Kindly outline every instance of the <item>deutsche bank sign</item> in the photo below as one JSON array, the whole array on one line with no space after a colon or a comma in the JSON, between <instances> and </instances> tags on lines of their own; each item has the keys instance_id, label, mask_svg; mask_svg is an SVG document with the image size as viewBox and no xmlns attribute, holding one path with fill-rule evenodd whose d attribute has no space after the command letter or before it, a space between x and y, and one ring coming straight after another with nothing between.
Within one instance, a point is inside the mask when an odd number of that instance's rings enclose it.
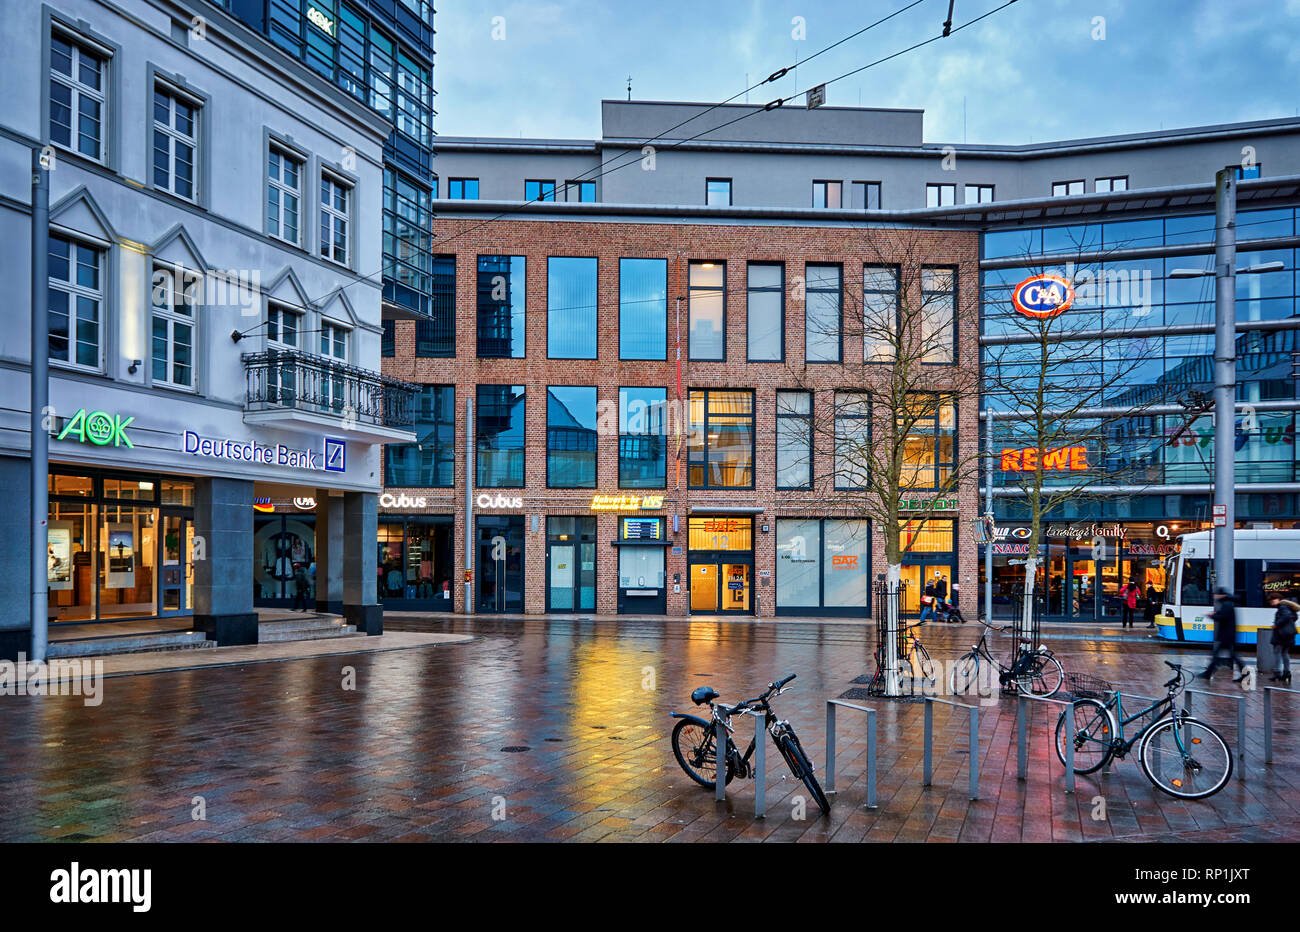
<instances>
[{"instance_id":1,"label":"deutsche bank sign","mask_svg":"<svg viewBox=\"0 0 1300 932\"><path fill-rule=\"evenodd\" d=\"M209 438L187 429L183 434L183 451L190 454L231 461L321 471L346 472L346 441L338 438L324 437L322 449L295 448L282 444L264 444L253 441L239 441L223 438Z\"/></svg>"}]
</instances>

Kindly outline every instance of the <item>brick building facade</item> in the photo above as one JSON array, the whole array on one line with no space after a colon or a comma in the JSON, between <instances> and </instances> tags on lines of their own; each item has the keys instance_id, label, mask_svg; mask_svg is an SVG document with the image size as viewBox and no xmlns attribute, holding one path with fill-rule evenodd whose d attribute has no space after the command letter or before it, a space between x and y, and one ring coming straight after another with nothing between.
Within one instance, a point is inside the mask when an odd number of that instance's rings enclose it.
<instances>
[{"instance_id":1,"label":"brick building facade","mask_svg":"<svg viewBox=\"0 0 1300 932\"><path fill-rule=\"evenodd\" d=\"M844 326L839 364L805 362L804 264L840 267L844 320L862 305L864 267L912 261L955 269L954 371L970 373L978 364L978 234L958 230L885 228L825 221L694 221L584 217L567 210L564 215L484 221L474 216L444 216L434 222L435 253L454 257L454 357L417 354L417 321L393 321L383 372L408 382L454 387L454 430L441 434L443 446L454 432L454 451L434 454L454 460L454 486L405 485L411 474L386 468L386 495L381 498L380 588L387 608L430 607L465 612L466 591L473 593L476 610L619 612L685 616L691 611L690 584L720 586L712 603L771 618L777 607L779 531L794 519L831 519L835 525L812 525L821 537L842 536L862 517L838 502L823 465L831 455L814 433L811 491L776 489L777 390L811 390L814 414L833 410L835 391L864 391L881 367L863 364L862 334ZM664 487L621 488L618 425L597 431L594 488L548 488L548 386L593 386L603 414L618 407L622 387L662 387L669 402L703 389L753 391L753 488L690 488L686 437L667 436ZM524 485L475 487L474 521L515 517L523 533L511 541L510 569L486 548L494 532L476 533L473 584L467 586L465 535L476 532L466 521L468 402L489 386L524 386ZM548 359L548 260L553 257L596 258L596 359ZM479 256L525 256L525 345L523 358L479 358ZM620 259L660 258L666 262L666 349L661 360L620 359ZM747 308L749 263L783 264L783 362L749 362ZM723 361L689 358L689 263L721 264L724 270ZM972 605L979 573L968 520L979 513L974 473L964 474L955 495L957 507L932 520L931 528L951 528L951 547L921 559L964 588ZM628 596L640 583L620 586L621 517L659 517L664 564L663 600ZM712 571L727 578L716 583L692 561L691 517L715 522L695 527L695 535L731 530L724 547L751 540L751 550L719 555ZM886 569L882 537L876 528L867 526L866 561L837 556L855 591L870 593L872 579ZM978 400L971 394L956 399L955 459L973 460L978 443ZM663 496L662 508L593 511L595 496ZM594 547L576 549L553 528L571 529L562 517L594 518ZM523 599L507 604L485 598L483 573L499 588L507 572L518 576ZM395 530L414 516L441 516L440 543L430 558L426 531ZM552 604L552 579L575 574L587 574L570 603L560 587ZM830 550L807 559L800 573L820 573L829 588ZM853 596L853 607L782 609L784 614L864 614ZM701 588L693 607L706 614L711 601ZM392 584L385 588L386 553Z\"/></svg>"}]
</instances>

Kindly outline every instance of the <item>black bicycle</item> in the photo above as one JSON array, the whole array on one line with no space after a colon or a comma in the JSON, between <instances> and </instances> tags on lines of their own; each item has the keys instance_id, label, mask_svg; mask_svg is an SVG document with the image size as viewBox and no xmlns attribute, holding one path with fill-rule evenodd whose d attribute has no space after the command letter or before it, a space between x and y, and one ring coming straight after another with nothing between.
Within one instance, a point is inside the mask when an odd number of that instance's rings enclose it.
<instances>
[{"instance_id":1,"label":"black bicycle","mask_svg":"<svg viewBox=\"0 0 1300 932\"><path fill-rule=\"evenodd\" d=\"M671 713L679 720L672 733L672 747L678 763L691 779L710 790L715 788L717 775L716 724L722 721L727 733L725 757L725 784L729 785L736 777L752 779L755 775L750 763L759 735L758 728L742 756L732 740L731 716L741 713L762 713L764 726L794 776L803 782L825 815L830 812L830 804L815 775L814 765L805 752L793 728L788 721L778 719L769 704L770 698L783 692L796 675L792 674L784 679L771 683L761 696L743 701L732 707L715 703L720 694L710 686L700 686L690 696L696 705L709 704L711 711L710 720L683 713Z\"/></svg>"},{"instance_id":2,"label":"black bicycle","mask_svg":"<svg viewBox=\"0 0 1300 932\"><path fill-rule=\"evenodd\" d=\"M1211 797L1226 785L1233 771L1232 753L1225 739L1210 725L1191 717L1185 710L1176 710L1174 698L1186 687L1187 677L1181 665L1164 661L1176 674L1164 684L1166 694L1130 716L1124 711L1122 695L1103 679L1081 674L1070 675L1072 706L1062 711L1056 727L1056 753L1064 765L1067 745L1073 735L1075 774L1091 774L1115 759L1123 759L1135 746L1143 774L1158 789L1177 798L1193 800ZM1131 739L1124 738L1124 727L1145 721Z\"/></svg>"},{"instance_id":3,"label":"black bicycle","mask_svg":"<svg viewBox=\"0 0 1300 932\"><path fill-rule=\"evenodd\" d=\"M964 694L981 682L981 667L987 665L997 672L999 684L1006 689L1013 689L1041 698L1052 697L1060 688L1065 675L1060 663L1045 646L1031 647L1031 643L1017 638L1016 655L1008 666L993 655L988 645L988 631L1005 632L1012 626L992 626L980 619L984 629L976 645L954 662L949 677L949 687L954 694Z\"/></svg>"}]
</instances>

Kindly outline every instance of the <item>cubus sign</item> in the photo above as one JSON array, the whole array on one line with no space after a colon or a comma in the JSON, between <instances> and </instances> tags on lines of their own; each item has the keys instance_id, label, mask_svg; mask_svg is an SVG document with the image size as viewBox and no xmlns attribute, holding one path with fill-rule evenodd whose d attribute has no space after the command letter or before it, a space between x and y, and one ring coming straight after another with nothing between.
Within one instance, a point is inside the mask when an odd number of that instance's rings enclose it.
<instances>
[{"instance_id":1,"label":"cubus sign","mask_svg":"<svg viewBox=\"0 0 1300 932\"><path fill-rule=\"evenodd\" d=\"M1071 446L1053 450L1021 449L1002 449L1001 455L1000 471L1084 471L1090 468L1087 457L1087 449L1083 446Z\"/></svg>"},{"instance_id":2,"label":"cubus sign","mask_svg":"<svg viewBox=\"0 0 1300 932\"><path fill-rule=\"evenodd\" d=\"M116 447L124 446L133 449L133 445L125 429L134 421L133 416L124 419L119 415L111 415L102 411L87 412L84 408L78 411L57 435L56 439L60 441L72 437L83 443L90 443L101 446L112 445Z\"/></svg>"}]
</instances>

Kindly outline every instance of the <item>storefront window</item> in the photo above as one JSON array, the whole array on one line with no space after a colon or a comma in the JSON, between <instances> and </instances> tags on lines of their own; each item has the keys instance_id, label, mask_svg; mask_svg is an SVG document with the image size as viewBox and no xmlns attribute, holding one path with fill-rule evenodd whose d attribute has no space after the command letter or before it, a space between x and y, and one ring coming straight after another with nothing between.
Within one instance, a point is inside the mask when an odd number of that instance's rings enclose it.
<instances>
[{"instance_id":1,"label":"storefront window","mask_svg":"<svg viewBox=\"0 0 1300 932\"><path fill-rule=\"evenodd\" d=\"M551 516L546 519L548 540L547 549L548 611L594 611L596 586L595 565L595 544L596 520L595 516L573 517Z\"/></svg>"},{"instance_id":2,"label":"storefront window","mask_svg":"<svg viewBox=\"0 0 1300 932\"><path fill-rule=\"evenodd\" d=\"M776 550L776 607L818 608L821 604L821 521L817 519L778 519Z\"/></svg>"},{"instance_id":3,"label":"storefront window","mask_svg":"<svg viewBox=\"0 0 1300 932\"><path fill-rule=\"evenodd\" d=\"M377 533L378 597L385 602L400 601L421 603L421 608L452 611L454 565L453 520L452 516L413 516L403 519L380 520Z\"/></svg>"},{"instance_id":4,"label":"storefront window","mask_svg":"<svg viewBox=\"0 0 1300 932\"><path fill-rule=\"evenodd\" d=\"M254 601L263 604L292 601L297 593L296 571L300 565L306 570L308 581L306 596L309 605L314 605L316 572L315 557L315 517L310 514L255 516L254 521Z\"/></svg>"},{"instance_id":5,"label":"storefront window","mask_svg":"<svg viewBox=\"0 0 1300 932\"><path fill-rule=\"evenodd\" d=\"M824 605L829 608L865 608L867 604L868 554L868 522L860 520L837 520L827 519L824 524Z\"/></svg>"},{"instance_id":6,"label":"storefront window","mask_svg":"<svg viewBox=\"0 0 1300 932\"><path fill-rule=\"evenodd\" d=\"M869 521L853 519L815 519L778 519L776 523L776 605L778 610L788 609L787 614L806 612L820 614L862 614L868 606L869 552Z\"/></svg>"},{"instance_id":7,"label":"storefront window","mask_svg":"<svg viewBox=\"0 0 1300 932\"><path fill-rule=\"evenodd\" d=\"M627 589L632 588L664 589L665 585L665 556L663 547L653 546L625 546L618 548L620 587Z\"/></svg>"}]
</instances>

